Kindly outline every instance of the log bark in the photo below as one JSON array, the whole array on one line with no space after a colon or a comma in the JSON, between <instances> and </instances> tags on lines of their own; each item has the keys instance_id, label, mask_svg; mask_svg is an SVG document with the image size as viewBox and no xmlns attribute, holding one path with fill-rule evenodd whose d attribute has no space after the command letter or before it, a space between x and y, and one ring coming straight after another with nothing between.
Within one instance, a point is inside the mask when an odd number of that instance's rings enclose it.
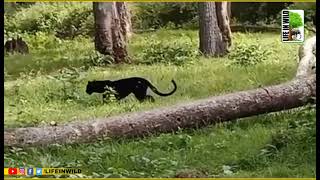
<instances>
[{"instance_id":1,"label":"log bark","mask_svg":"<svg viewBox=\"0 0 320 180\"><path fill-rule=\"evenodd\" d=\"M191 103L178 105L171 107L113 117L95 120L87 122L76 122L68 124L64 126L5 129L4 136L4 144L7 146L47 145L55 143L70 143L91 142L100 138L107 137L114 138L147 136L151 134L158 133L172 132L182 128L195 128L204 126L215 123L266 113L284 110L299 107L313 101L312 97L316 96L316 79L314 74L313 76L297 78L287 83L253 90L238 92L196 101Z\"/></svg>"},{"instance_id":2,"label":"log bark","mask_svg":"<svg viewBox=\"0 0 320 180\"><path fill-rule=\"evenodd\" d=\"M213 57L226 55L227 51L227 44L228 43L223 40L222 33L219 27L218 22L216 10L216 3L214 2L202 2L198 3L199 7L198 6L199 12L199 41L200 39L199 48L200 52L205 56L213 56Z\"/></svg>"},{"instance_id":3,"label":"log bark","mask_svg":"<svg viewBox=\"0 0 320 180\"><path fill-rule=\"evenodd\" d=\"M299 49L299 57L298 61L299 65L297 70L296 77L304 76L308 76L316 73L316 36L313 36L305 41L305 42Z\"/></svg>"}]
</instances>

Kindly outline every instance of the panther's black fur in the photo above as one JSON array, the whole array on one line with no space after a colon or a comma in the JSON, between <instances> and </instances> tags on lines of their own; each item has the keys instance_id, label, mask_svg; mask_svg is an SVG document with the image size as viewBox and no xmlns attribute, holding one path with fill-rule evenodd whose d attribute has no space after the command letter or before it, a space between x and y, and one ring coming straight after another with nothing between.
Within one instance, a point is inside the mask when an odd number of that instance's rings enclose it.
<instances>
[{"instance_id":1,"label":"panther's black fur","mask_svg":"<svg viewBox=\"0 0 320 180\"><path fill-rule=\"evenodd\" d=\"M111 88L116 92L115 96L117 100L118 100L122 99L126 97L130 94L133 93L137 99L141 102L147 100L155 101L154 100L154 99L151 95L147 95L147 91L148 87L155 93L158 95L163 96L167 96L171 95L176 91L177 87L177 86L174 80L170 81L174 84L174 88L171 92L167 93L162 93L157 90L149 81L143 78L137 77L132 77L130 78L122 79L114 81L109 80L99 81L89 81L86 88L86 93L90 94L95 93L103 93L109 89L107 88ZM103 100L106 96L104 93L103 98Z\"/></svg>"}]
</instances>

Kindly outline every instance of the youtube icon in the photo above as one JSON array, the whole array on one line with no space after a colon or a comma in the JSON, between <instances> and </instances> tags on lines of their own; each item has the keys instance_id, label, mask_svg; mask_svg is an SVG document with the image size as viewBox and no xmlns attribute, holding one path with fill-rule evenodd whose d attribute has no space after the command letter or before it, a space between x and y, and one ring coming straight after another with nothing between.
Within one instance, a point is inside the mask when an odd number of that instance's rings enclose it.
<instances>
[{"instance_id":1,"label":"youtube icon","mask_svg":"<svg viewBox=\"0 0 320 180\"><path fill-rule=\"evenodd\" d=\"M11 175L16 175L17 173L17 168L9 168L8 170L8 174Z\"/></svg>"}]
</instances>

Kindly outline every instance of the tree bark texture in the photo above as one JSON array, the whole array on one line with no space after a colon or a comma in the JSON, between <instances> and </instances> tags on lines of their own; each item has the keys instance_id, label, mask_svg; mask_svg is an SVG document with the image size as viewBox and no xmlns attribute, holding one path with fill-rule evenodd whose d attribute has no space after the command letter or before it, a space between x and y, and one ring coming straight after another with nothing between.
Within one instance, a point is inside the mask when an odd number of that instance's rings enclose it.
<instances>
[{"instance_id":1,"label":"tree bark texture","mask_svg":"<svg viewBox=\"0 0 320 180\"><path fill-rule=\"evenodd\" d=\"M222 39L225 43L226 47L223 48L226 49L230 48L232 44L231 35L230 22L230 18L229 14L231 14L231 2L216 2L216 11L218 23L218 25L222 34Z\"/></svg>"},{"instance_id":2,"label":"tree bark texture","mask_svg":"<svg viewBox=\"0 0 320 180\"><path fill-rule=\"evenodd\" d=\"M120 21L121 31L124 36L126 41L131 37L132 33L132 29L131 16L127 3L123 2L116 2L116 5L118 14Z\"/></svg>"},{"instance_id":3,"label":"tree bark texture","mask_svg":"<svg viewBox=\"0 0 320 180\"><path fill-rule=\"evenodd\" d=\"M266 113L284 110L302 106L312 101L312 97L316 96L316 80L315 75L307 77L297 78L287 83L253 90L238 92L197 101L185 104L182 104L171 107L157 109L144 112L140 112L118 116L93 120L88 122L74 122L63 126L47 127L40 127L5 129L4 136L4 144L7 146L47 145L55 143L69 143L92 142L97 139L105 137L114 138L147 136L151 134L177 131L180 128L195 128L204 126L215 123Z\"/></svg>"},{"instance_id":4,"label":"tree bark texture","mask_svg":"<svg viewBox=\"0 0 320 180\"><path fill-rule=\"evenodd\" d=\"M231 16L231 2L228 2L227 5L227 9L229 20L230 22Z\"/></svg>"},{"instance_id":5,"label":"tree bark texture","mask_svg":"<svg viewBox=\"0 0 320 180\"><path fill-rule=\"evenodd\" d=\"M308 76L311 74L315 74L316 72L316 36L313 36L305 41L305 42L299 49L299 57L298 61L299 65L297 70L296 77L304 76Z\"/></svg>"},{"instance_id":6,"label":"tree bark texture","mask_svg":"<svg viewBox=\"0 0 320 180\"><path fill-rule=\"evenodd\" d=\"M95 25L95 47L98 52L105 55L109 55L113 57L116 63L126 62L128 60L127 56L127 52L126 33L124 29L122 29L119 14L120 13L117 8L121 5L116 6L116 2L93 2L93 6ZM120 3L125 3L123 2L117 2Z\"/></svg>"},{"instance_id":7,"label":"tree bark texture","mask_svg":"<svg viewBox=\"0 0 320 180\"><path fill-rule=\"evenodd\" d=\"M200 2L199 4L198 2L199 8L199 33L200 45L199 43L201 53L206 56L222 56L226 54L227 48L226 50L227 44L227 43L223 41L222 33L220 29L219 28L217 15L216 10L216 3L214 2Z\"/></svg>"}]
</instances>

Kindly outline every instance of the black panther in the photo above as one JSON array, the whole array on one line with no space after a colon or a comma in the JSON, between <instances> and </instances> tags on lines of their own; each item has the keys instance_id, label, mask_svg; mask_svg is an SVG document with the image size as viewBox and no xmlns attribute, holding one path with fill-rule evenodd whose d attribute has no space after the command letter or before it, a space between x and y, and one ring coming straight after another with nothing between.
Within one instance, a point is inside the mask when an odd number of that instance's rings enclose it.
<instances>
[{"instance_id":1,"label":"black panther","mask_svg":"<svg viewBox=\"0 0 320 180\"><path fill-rule=\"evenodd\" d=\"M149 88L155 93L160 96L169 96L173 94L176 90L177 86L174 80L170 81L174 84L174 88L171 92L167 93L162 93L158 91L156 87L152 85L149 81L143 78L137 77L130 77L132 78L127 78L114 81L109 80L95 81L97 80L91 81L89 81L86 87L86 93L90 95L93 93L102 93L106 92L110 88L115 91L115 96L117 100L120 100L126 97L130 94L133 93L137 99L141 102L148 100L154 102L154 98L150 95L147 95L147 89ZM105 99L107 95L103 94L103 99Z\"/></svg>"}]
</instances>

